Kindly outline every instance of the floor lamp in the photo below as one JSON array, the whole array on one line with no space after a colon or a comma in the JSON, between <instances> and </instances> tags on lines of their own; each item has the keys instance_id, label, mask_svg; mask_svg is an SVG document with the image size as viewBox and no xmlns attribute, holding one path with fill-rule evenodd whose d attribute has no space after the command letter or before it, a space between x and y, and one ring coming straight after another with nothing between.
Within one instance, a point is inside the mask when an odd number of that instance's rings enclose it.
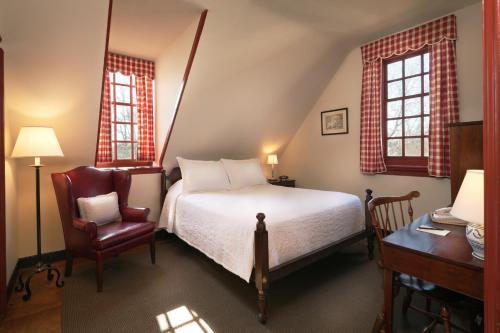
<instances>
[{"instance_id":1,"label":"floor lamp","mask_svg":"<svg viewBox=\"0 0 500 333\"><path fill-rule=\"evenodd\" d=\"M64 286L64 282L60 280L61 275L58 269L53 267L48 263L43 263L41 251L40 196L40 168L44 166L40 162L40 157L53 156L63 156L63 154L53 129L49 127L22 127L18 136L11 156L14 158L25 157L34 157L34 164L29 166L35 168L36 186L36 210L37 244L37 262L35 266L29 273L25 279L23 279L23 274L19 274L19 283L15 290L19 292L25 289L25 293L23 296L23 301L28 301L31 297L30 282L34 275L47 271L47 280L52 281L55 272L57 276L56 282L56 286L60 288Z\"/></svg>"}]
</instances>

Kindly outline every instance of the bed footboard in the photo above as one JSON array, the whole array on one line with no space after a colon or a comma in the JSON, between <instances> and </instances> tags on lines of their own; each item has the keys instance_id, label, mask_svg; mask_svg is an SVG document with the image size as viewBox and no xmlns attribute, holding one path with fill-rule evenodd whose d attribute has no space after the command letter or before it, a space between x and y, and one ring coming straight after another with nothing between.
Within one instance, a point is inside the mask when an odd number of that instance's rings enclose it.
<instances>
[{"instance_id":1,"label":"bed footboard","mask_svg":"<svg viewBox=\"0 0 500 333\"><path fill-rule=\"evenodd\" d=\"M256 229L254 233L255 268L255 283L258 293L258 310L259 308L258 319L260 323L265 324L267 320L267 293L269 285L269 262L268 239L268 234L264 220L266 216L262 213L258 213L256 217L258 221L256 225Z\"/></svg>"},{"instance_id":2,"label":"bed footboard","mask_svg":"<svg viewBox=\"0 0 500 333\"><path fill-rule=\"evenodd\" d=\"M374 192L370 189L366 189L365 208L365 226L367 241L368 252L368 256L370 260L373 260L374 256L374 245L375 235L368 208L368 204L373 198L372 193Z\"/></svg>"}]
</instances>

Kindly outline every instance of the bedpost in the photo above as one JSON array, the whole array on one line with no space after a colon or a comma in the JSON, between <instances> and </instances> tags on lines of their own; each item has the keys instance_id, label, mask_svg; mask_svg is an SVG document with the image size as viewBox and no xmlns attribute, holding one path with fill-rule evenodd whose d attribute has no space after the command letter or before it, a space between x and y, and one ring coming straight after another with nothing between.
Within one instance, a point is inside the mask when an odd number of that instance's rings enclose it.
<instances>
[{"instance_id":1,"label":"bedpost","mask_svg":"<svg viewBox=\"0 0 500 333\"><path fill-rule=\"evenodd\" d=\"M258 213L256 217L258 221L256 225L256 229L254 233L255 268L255 283L258 293L258 309L259 307L258 319L260 323L265 324L267 320L267 292L269 285L269 267L268 238L268 234L264 220L266 216L262 213Z\"/></svg>"},{"instance_id":2,"label":"bedpost","mask_svg":"<svg viewBox=\"0 0 500 333\"><path fill-rule=\"evenodd\" d=\"M368 209L368 204L373 198L372 193L374 192L370 189L366 189L365 208L365 224L367 239L368 252L368 256L370 260L373 260L374 256L374 242L375 236L373 228L371 221L370 213Z\"/></svg>"},{"instance_id":3,"label":"bedpost","mask_svg":"<svg viewBox=\"0 0 500 333\"><path fill-rule=\"evenodd\" d=\"M160 208L162 208L167 193L166 182L166 171L164 170L162 170L161 175L161 181L160 204Z\"/></svg>"}]
</instances>

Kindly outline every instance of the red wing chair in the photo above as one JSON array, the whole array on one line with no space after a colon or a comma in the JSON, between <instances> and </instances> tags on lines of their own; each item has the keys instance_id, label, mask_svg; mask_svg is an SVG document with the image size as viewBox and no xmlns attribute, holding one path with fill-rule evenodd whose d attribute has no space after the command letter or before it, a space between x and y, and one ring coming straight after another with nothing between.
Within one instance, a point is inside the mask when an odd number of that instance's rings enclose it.
<instances>
[{"instance_id":1,"label":"red wing chair","mask_svg":"<svg viewBox=\"0 0 500 333\"><path fill-rule=\"evenodd\" d=\"M128 199L131 182L131 177L128 171L120 170L102 170L91 167L82 166L63 173L53 173L52 178L62 223L66 250L66 261L65 276L71 276L73 257L84 257L96 261L96 269L97 291L101 293L103 286L103 279L104 259L118 255L122 252L142 244L149 243L152 264L155 264L155 248L154 223L146 220L149 213L149 208L134 208L128 207ZM86 221L80 218L77 202L78 197L91 197L108 193L117 191L122 221L114 222L99 226L91 221Z\"/></svg>"}]
</instances>

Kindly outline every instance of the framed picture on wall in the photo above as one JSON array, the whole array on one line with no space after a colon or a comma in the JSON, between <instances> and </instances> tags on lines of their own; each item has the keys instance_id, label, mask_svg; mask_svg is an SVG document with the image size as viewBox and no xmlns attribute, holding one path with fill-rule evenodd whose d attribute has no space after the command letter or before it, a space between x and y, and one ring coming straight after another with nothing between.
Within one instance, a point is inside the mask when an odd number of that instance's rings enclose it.
<instances>
[{"instance_id":1,"label":"framed picture on wall","mask_svg":"<svg viewBox=\"0 0 500 333\"><path fill-rule=\"evenodd\" d=\"M321 131L322 135L348 134L348 108L340 108L342 109L337 109L325 111L321 112Z\"/></svg>"}]
</instances>

